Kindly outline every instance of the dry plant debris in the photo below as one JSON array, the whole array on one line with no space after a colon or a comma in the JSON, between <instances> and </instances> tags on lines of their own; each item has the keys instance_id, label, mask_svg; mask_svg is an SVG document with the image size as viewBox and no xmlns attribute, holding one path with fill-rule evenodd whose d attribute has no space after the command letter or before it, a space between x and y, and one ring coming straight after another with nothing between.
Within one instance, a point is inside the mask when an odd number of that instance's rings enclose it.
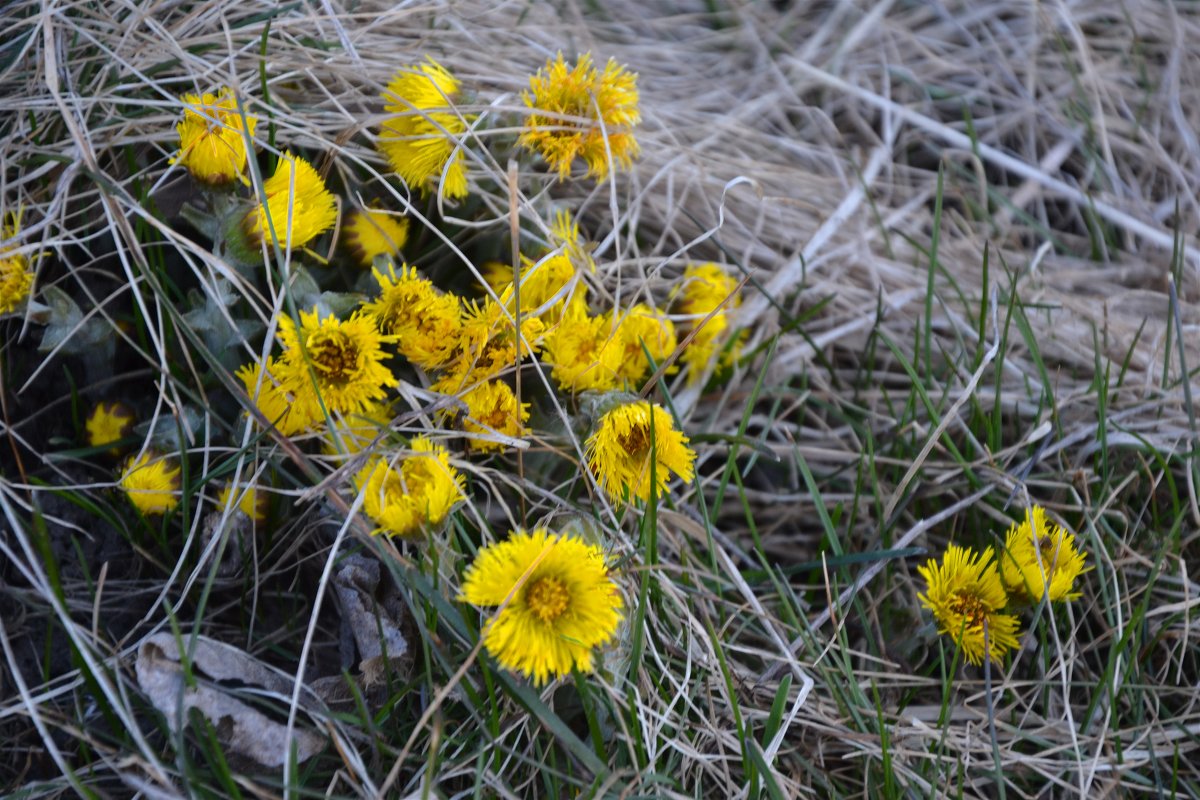
<instances>
[{"instance_id":1,"label":"dry plant debris","mask_svg":"<svg viewBox=\"0 0 1200 800\"><path fill-rule=\"evenodd\" d=\"M1151 2L1049 4L848 2L527 4L140 0L126 4L10 2L0 10L0 435L0 793L13 796L980 797L1200 796L1200 516L1197 417L1200 311L1200 8Z\"/></svg>"}]
</instances>

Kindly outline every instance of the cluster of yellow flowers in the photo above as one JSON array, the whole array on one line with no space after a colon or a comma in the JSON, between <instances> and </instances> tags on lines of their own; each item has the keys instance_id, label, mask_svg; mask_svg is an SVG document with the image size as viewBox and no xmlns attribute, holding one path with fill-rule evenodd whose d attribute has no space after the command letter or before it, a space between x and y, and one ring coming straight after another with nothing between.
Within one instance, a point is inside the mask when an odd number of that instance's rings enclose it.
<instances>
[{"instance_id":1,"label":"cluster of yellow flowers","mask_svg":"<svg viewBox=\"0 0 1200 800\"><path fill-rule=\"evenodd\" d=\"M1000 556L990 547L981 552L954 545L948 547L940 563L932 558L918 570L927 583L927 592L918 596L921 605L932 612L940 633L950 637L960 646L968 663L978 665L987 657L998 663L1009 650L1017 648L1020 624L1015 608L1043 601L1058 602L1076 599L1081 593L1075 589L1075 580L1090 568L1085 566L1086 556L1076 548L1075 536L1056 524L1047 522L1044 509L1035 505L1028 511L1025 521L1010 527Z\"/></svg>"},{"instance_id":2,"label":"cluster of yellow flowers","mask_svg":"<svg viewBox=\"0 0 1200 800\"><path fill-rule=\"evenodd\" d=\"M375 285L366 298L340 294L336 314L323 299L307 300L295 317L282 313L274 323L275 337L263 357L237 368L250 424L337 460L355 459L346 482L378 533L413 538L437 533L470 490L449 440L464 440L463 454L494 456L526 445L532 404L521 400L518 371L536 360L587 425L585 466L604 496L621 507L666 498L673 476L691 482L696 455L668 409L643 398L660 376L676 372L681 360L693 382L707 378L715 361L730 364L738 344L728 312L739 303L737 283L717 264L690 266L662 309L649 302L601 306L590 301L597 271L591 251L570 213L555 213L541 253L515 265L485 264L484 296L475 301L443 290L401 255L409 240L409 220L377 204L347 212L340 229L340 250L354 267L371 270ZM482 547L464 573L459 600L499 608L482 629L486 647L500 665L539 682L593 666L593 649L613 639L624 605L601 546L539 527ZM252 278L280 252L303 250L337 223L339 202L313 164L286 150L276 156L274 172L258 185L255 117L235 92L225 87L213 93L185 95L175 164L187 169L209 196L213 245ZM563 181L579 163L583 177L607 181L617 168L630 168L639 148L633 131L640 119L636 75L610 60L601 70L587 54L569 66L560 53L530 77L524 125L515 147L543 159L554 179ZM396 72L382 97L386 115L375 144L391 170L410 191L458 202L470 197L482 118L460 110L464 84L432 58ZM182 465L177 458L144 448L124 463L118 485L144 514L167 514L180 502ZM406 362L415 380L447 398L432 414L437 428L400 438L390 428ZM89 444L99 449L125 443L133 423L132 411L102 403L88 421ZM225 485L217 504L266 520L266 494L250 487ZM239 186L254 186L254 198L238 199ZM672 315L691 344L682 347Z\"/></svg>"}]
</instances>

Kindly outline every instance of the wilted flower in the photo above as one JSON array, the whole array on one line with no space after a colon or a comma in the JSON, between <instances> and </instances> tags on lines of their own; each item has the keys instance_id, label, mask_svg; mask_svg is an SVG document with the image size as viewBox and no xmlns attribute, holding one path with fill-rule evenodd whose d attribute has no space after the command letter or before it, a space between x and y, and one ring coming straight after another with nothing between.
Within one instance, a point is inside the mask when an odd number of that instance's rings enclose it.
<instances>
[{"instance_id":1,"label":"wilted flower","mask_svg":"<svg viewBox=\"0 0 1200 800\"><path fill-rule=\"evenodd\" d=\"M1001 613L1008 600L995 565L993 552L990 547L981 554L966 548L949 545L940 563L933 559L917 569L927 583L927 593L918 597L920 604L933 613L940 633L949 637L959 644L968 663L979 665L986 655L998 663L1008 650L1016 648L1019 623L1017 616Z\"/></svg>"},{"instance_id":2,"label":"wilted flower","mask_svg":"<svg viewBox=\"0 0 1200 800\"><path fill-rule=\"evenodd\" d=\"M661 406L644 401L636 401L617 406L604 414L587 442L586 453L591 470L606 493L614 500L636 497L648 502L653 484L656 496L663 497L672 472L686 482L692 479L695 453L688 445L688 438L674 427L672 418Z\"/></svg>"},{"instance_id":3,"label":"wilted flower","mask_svg":"<svg viewBox=\"0 0 1200 800\"><path fill-rule=\"evenodd\" d=\"M543 527L530 532L514 532L508 540L482 548L465 574L458 600L478 606L498 606L502 607L484 627L483 638L487 650L503 668L526 675L540 686L550 679L569 674L573 668L585 673L593 670L593 649L611 640L621 620L623 602L600 549L572 537L547 532Z\"/></svg>"},{"instance_id":4,"label":"wilted flower","mask_svg":"<svg viewBox=\"0 0 1200 800\"><path fill-rule=\"evenodd\" d=\"M410 188L428 191L436 178L441 178L442 193L449 198L464 198L468 192L463 156L456 139L466 131L466 119L452 107L460 88L460 82L431 57L426 62L397 71L383 95L386 111L395 115L384 121L377 145L390 164Z\"/></svg>"},{"instance_id":5,"label":"wilted flower","mask_svg":"<svg viewBox=\"0 0 1200 800\"><path fill-rule=\"evenodd\" d=\"M239 111L234 91L223 86L217 94L207 93L200 95L190 93L182 95L181 100L185 105L184 117L177 127L180 140L180 150L171 162L182 164L196 180L206 184L219 185L238 179L248 183L244 173L247 161L246 138L253 135L257 120L254 116Z\"/></svg>"}]
</instances>

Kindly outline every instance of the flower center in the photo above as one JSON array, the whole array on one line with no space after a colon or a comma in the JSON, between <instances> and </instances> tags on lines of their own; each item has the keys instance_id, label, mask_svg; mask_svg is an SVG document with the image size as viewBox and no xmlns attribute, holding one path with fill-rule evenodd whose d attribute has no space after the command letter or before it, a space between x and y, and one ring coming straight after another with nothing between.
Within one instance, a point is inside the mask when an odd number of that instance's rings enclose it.
<instances>
[{"instance_id":1,"label":"flower center","mask_svg":"<svg viewBox=\"0 0 1200 800\"><path fill-rule=\"evenodd\" d=\"M619 434L617 438L618 442L622 449L632 457L643 458L648 452L650 448L649 438L646 429L641 427L633 427L626 433Z\"/></svg>"},{"instance_id":2,"label":"flower center","mask_svg":"<svg viewBox=\"0 0 1200 800\"><path fill-rule=\"evenodd\" d=\"M310 341L308 350L316 368L327 378L334 381L348 381L357 367L358 359L358 350L351 338L342 331L331 331L314 335Z\"/></svg>"},{"instance_id":3,"label":"flower center","mask_svg":"<svg viewBox=\"0 0 1200 800\"><path fill-rule=\"evenodd\" d=\"M544 622L551 623L561 615L567 608L569 604L569 594L563 582L554 577L544 577L532 583L526 591L525 600L530 611Z\"/></svg>"},{"instance_id":4,"label":"flower center","mask_svg":"<svg viewBox=\"0 0 1200 800\"><path fill-rule=\"evenodd\" d=\"M960 592L955 594L949 605L952 611L963 616L966 620L966 629L982 628L990 609L975 595Z\"/></svg>"}]
</instances>

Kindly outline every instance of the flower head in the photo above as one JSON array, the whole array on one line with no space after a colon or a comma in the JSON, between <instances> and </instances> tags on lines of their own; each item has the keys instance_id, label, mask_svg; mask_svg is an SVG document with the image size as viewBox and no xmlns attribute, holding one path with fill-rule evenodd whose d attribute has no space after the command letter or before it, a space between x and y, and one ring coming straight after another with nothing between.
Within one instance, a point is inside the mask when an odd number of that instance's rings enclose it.
<instances>
[{"instance_id":1,"label":"flower head","mask_svg":"<svg viewBox=\"0 0 1200 800\"><path fill-rule=\"evenodd\" d=\"M623 313L615 310L605 317L611 320L616 315L616 330L621 349L621 362L618 372L619 378L632 384L639 384L651 369L651 358L656 366L663 364L677 346L677 338L673 322L656 309L644 304L637 304Z\"/></svg>"},{"instance_id":2,"label":"flower head","mask_svg":"<svg viewBox=\"0 0 1200 800\"><path fill-rule=\"evenodd\" d=\"M695 453L688 445L688 438L674 427L672 418L661 406L644 401L636 401L617 406L602 416L595 430L587 440L586 453L590 468L604 490L614 500L636 497L648 502L651 492L651 471L656 494L659 498L665 493L670 474L674 473L686 482L692 479Z\"/></svg>"},{"instance_id":3,"label":"flower head","mask_svg":"<svg viewBox=\"0 0 1200 800\"><path fill-rule=\"evenodd\" d=\"M601 73L593 66L590 53L580 56L576 64L568 69L560 52L531 78L529 91L523 93L524 102L531 111L519 140L520 145L540 152L561 180L567 176L575 159L581 157L588 166L588 175L603 180L609 176L613 163L628 169L639 149L632 129L640 121L636 75L610 59Z\"/></svg>"},{"instance_id":4,"label":"flower head","mask_svg":"<svg viewBox=\"0 0 1200 800\"><path fill-rule=\"evenodd\" d=\"M524 435L527 431L523 424L529 419L528 403L518 404L514 392L507 384L500 381L490 381L479 384L461 396L468 409L467 417L462 422L463 431L480 435L484 438L470 438L469 447L476 452L503 451L507 445L491 438L495 433L514 438Z\"/></svg>"},{"instance_id":5,"label":"flower head","mask_svg":"<svg viewBox=\"0 0 1200 800\"><path fill-rule=\"evenodd\" d=\"M237 179L247 182L244 172L247 160L246 138L253 135L257 121L256 117L239 111L235 94L229 87L222 87L217 94L207 93L200 95L190 93L182 95L181 100L185 105L184 116L177 126L181 148L171 162L183 164L197 181L211 185L225 184Z\"/></svg>"},{"instance_id":6,"label":"flower head","mask_svg":"<svg viewBox=\"0 0 1200 800\"><path fill-rule=\"evenodd\" d=\"M1025 520L1019 525L1013 524L1007 533L1004 552L1000 560L1000 574L1006 588L1014 597L1034 602L1040 601L1047 594L1050 601L1073 600L1082 594L1075 588L1075 579L1089 568L1085 568L1086 556L1076 548L1075 536L1056 524L1047 522L1044 508L1034 505L1027 513Z\"/></svg>"},{"instance_id":7,"label":"flower head","mask_svg":"<svg viewBox=\"0 0 1200 800\"><path fill-rule=\"evenodd\" d=\"M19 215L12 213L4 223L0 237L0 274L0 314L6 314L14 311L24 303L28 297L33 283L33 273L30 267L30 261L24 254L13 252L15 241L20 231Z\"/></svg>"},{"instance_id":8,"label":"flower head","mask_svg":"<svg viewBox=\"0 0 1200 800\"><path fill-rule=\"evenodd\" d=\"M242 382L251 402L268 422L273 425L285 436L291 436L312 426L320 418L312 414L312 409L298 409L295 402L295 395L284 387L279 376L286 370L277 359L268 358L265 364L253 363L244 365L237 370L236 375Z\"/></svg>"},{"instance_id":9,"label":"flower head","mask_svg":"<svg viewBox=\"0 0 1200 800\"><path fill-rule=\"evenodd\" d=\"M473 303L465 304L462 326L451 357L446 366L447 372L432 388L446 394L456 394L465 387L491 379L507 368L516 365L519 345L522 359L541 346L545 326L539 319L521 315L521 338L519 343L512 313L507 309L512 303L512 288L501 293L499 303L489 298L481 305Z\"/></svg>"},{"instance_id":10,"label":"flower head","mask_svg":"<svg viewBox=\"0 0 1200 800\"><path fill-rule=\"evenodd\" d=\"M572 309L572 313L546 335L544 343L545 359L552 368L552 377L562 390L572 392L589 390L608 391L623 387L621 374L626 347L619 337L611 320L604 316L588 316L585 311Z\"/></svg>"},{"instance_id":11,"label":"flower head","mask_svg":"<svg viewBox=\"0 0 1200 800\"><path fill-rule=\"evenodd\" d=\"M514 532L508 540L482 548L465 574L458 600L478 606L501 606L482 631L487 650L503 668L529 676L538 686L575 668L585 673L593 670L593 649L611 641L622 618L623 602L599 548L572 537L550 533L541 527L531 532Z\"/></svg>"},{"instance_id":12,"label":"flower head","mask_svg":"<svg viewBox=\"0 0 1200 800\"><path fill-rule=\"evenodd\" d=\"M253 486L246 486L236 487L231 483L225 483L218 496L218 506L222 509L229 509L233 508L241 511L253 522L258 525L266 524L269 508L269 496Z\"/></svg>"},{"instance_id":13,"label":"flower head","mask_svg":"<svg viewBox=\"0 0 1200 800\"><path fill-rule=\"evenodd\" d=\"M407 240L409 223L407 218L395 216L384 211L369 209L355 209L347 215L342 230L342 245L362 268L370 267L377 256L396 257Z\"/></svg>"},{"instance_id":14,"label":"flower head","mask_svg":"<svg viewBox=\"0 0 1200 800\"><path fill-rule=\"evenodd\" d=\"M278 160L274 174L264 182L263 193L265 201L261 202L244 217L242 224L245 233L255 246L264 239L283 248L290 241L290 247L300 248L332 226L337 218L336 199L326 188L320 174L304 159L285 153Z\"/></svg>"},{"instance_id":15,"label":"flower head","mask_svg":"<svg viewBox=\"0 0 1200 800\"><path fill-rule=\"evenodd\" d=\"M284 350L278 369L283 388L295 397L293 412L313 421L323 419L322 405L328 412L361 413L386 396L385 388L396 383L395 375L381 362L388 357L381 347L393 338L379 334L373 316L357 311L350 319L343 321L331 316L321 319L315 306L311 311L301 312L299 327L289 316L281 318L278 336Z\"/></svg>"},{"instance_id":16,"label":"flower head","mask_svg":"<svg viewBox=\"0 0 1200 800\"><path fill-rule=\"evenodd\" d=\"M927 583L927 594L918 595L919 602L933 613L940 633L949 636L959 644L968 662L978 666L986 655L998 663L1008 650L1016 648L1019 622L1015 615L1000 613L1009 601L995 566L993 550L989 548L981 554L963 547L949 544L940 564L932 558L917 569Z\"/></svg>"},{"instance_id":17,"label":"flower head","mask_svg":"<svg viewBox=\"0 0 1200 800\"><path fill-rule=\"evenodd\" d=\"M134 423L134 415L131 409L119 402L99 402L85 423L88 444L92 447L106 447L126 437L130 432Z\"/></svg>"},{"instance_id":18,"label":"flower head","mask_svg":"<svg viewBox=\"0 0 1200 800\"><path fill-rule=\"evenodd\" d=\"M384 122L378 140L378 146L390 165L410 187L428 192L436 178L441 178L442 192L449 198L464 198L468 192L463 156L456 139L466 131L466 119L453 108L454 101L460 89L460 82L430 57L427 62L399 70L388 85L383 97L386 111L394 115Z\"/></svg>"},{"instance_id":19,"label":"flower head","mask_svg":"<svg viewBox=\"0 0 1200 800\"><path fill-rule=\"evenodd\" d=\"M171 459L157 456L149 452L145 452L138 456L131 456L124 465L118 485L127 495L132 503L144 514L149 515L166 513L175 507L179 500L181 468Z\"/></svg>"},{"instance_id":20,"label":"flower head","mask_svg":"<svg viewBox=\"0 0 1200 800\"><path fill-rule=\"evenodd\" d=\"M690 380L695 383L705 374L716 354L727 342L730 324L728 311L740 305L741 299L737 292L738 282L713 262L686 268L683 278L684 282L677 303L677 312L690 318L686 324L686 329L695 333L680 356L689 369ZM736 358L739 345L735 342L726 352L722 366Z\"/></svg>"},{"instance_id":21,"label":"flower head","mask_svg":"<svg viewBox=\"0 0 1200 800\"><path fill-rule=\"evenodd\" d=\"M379 456L372 458L356 476L356 482L364 493L363 510L379 527L379 531L393 535L411 536L439 525L463 496L463 478L449 462L449 455L445 448L423 437L412 439L410 446L411 453L396 466Z\"/></svg>"},{"instance_id":22,"label":"flower head","mask_svg":"<svg viewBox=\"0 0 1200 800\"><path fill-rule=\"evenodd\" d=\"M364 306L365 311L374 316L381 332L394 336L399 350L411 362L425 369L440 367L451 357L457 344L462 325L462 306L457 296L439 293L430 281L420 276L415 267L402 265L398 276L393 265L387 264L387 274L375 268L374 275L381 290L379 298Z\"/></svg>"}]
</instances>

